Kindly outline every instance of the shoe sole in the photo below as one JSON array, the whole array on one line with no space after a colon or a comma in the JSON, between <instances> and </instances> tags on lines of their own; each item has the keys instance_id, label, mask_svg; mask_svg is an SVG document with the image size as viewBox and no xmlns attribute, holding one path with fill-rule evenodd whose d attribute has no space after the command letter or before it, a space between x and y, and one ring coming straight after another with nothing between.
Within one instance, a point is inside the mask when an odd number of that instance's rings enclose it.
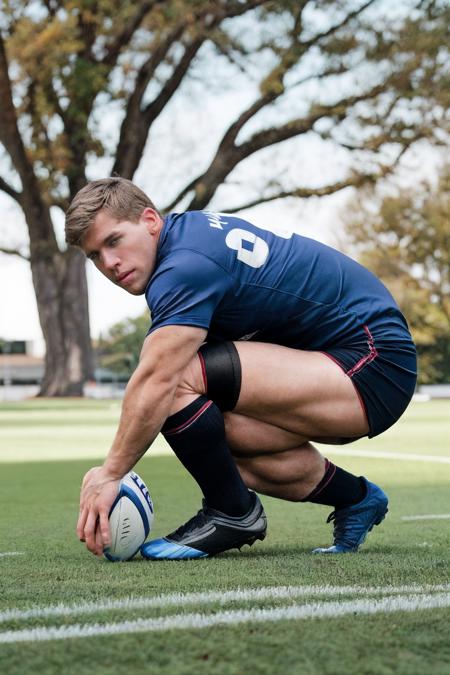
<instances>
[{"instance_id":1,"label":"shoe sole","mask_svg":"<svg viewBox=\"0 0 450 675\"><path fill-rule=\"evenodd\" d=\"M389 510L386 504L386 509L382 514L378 516L367 530L363 540L359 543L357 547L351 551L349 552L357 552L360 546L364 543L367 536L373 529L376 526L380 524L385 518Z\"/></svg>"},{"instance_id":2,"label":"shoe sole","mask_svg":"<svg viewBox=\"0 0 450 675\"><path fill-rule=\"evenodd\" d=\"M379 525L385 518L389 510L387 507L386 510L381 516L379 516L377 520L375 520L367 531L367 534L372 531L373 527Z\"/></svg>"},{"instance_id":3,"label":"shoe sole","mask_svg":"<svg viewBox=\"0 0 450 675\"><path fill-rule=\"evenodd\" d=\"M385 518L389 510L390 509L386 508L386 511L380 516L378 520L374 521L374 522L371 527L368 531L372 531L370 530L375 526L380 524Z\"/></svg>"},{"instance_id":4,"label":"shoe sole","mask_svg":"<svg viewBox=\"0 0 450 675\"><path fill-rule=\"evenodd\" d=\"M264 540L268 531L264 531L264 532L256 534L244 542L234 545L229 546L226 548L216 551L213 553L204 553L200 556L172 557L157 556L155 557L145 554L141 550L141 554L146 560L157 561L177 561L200 560L213 557L222 553L235 549L240 551L245 545L251 546L258 540ZM201 548L196 550L201 551Z\"/></svg>"},{"instance_id":5,"label":"shoe sole","mask_svg":"<svg viewBox=\"0 0 450 675\"><path fill-rule=\"evenodd\" d=\"M265 532L258 535L256 535L250 539L239 546L235 547L231 547L223 550L223 551L218 552L216 553L221 553L227 550L233 550L231 549L236 548L240 551L245 545L252 546L255 542L259 540L261 541L265 539L267 533L265 530ZM210 554L213 555L217 555L215 554Z\"/></svg>"}]
</instances>

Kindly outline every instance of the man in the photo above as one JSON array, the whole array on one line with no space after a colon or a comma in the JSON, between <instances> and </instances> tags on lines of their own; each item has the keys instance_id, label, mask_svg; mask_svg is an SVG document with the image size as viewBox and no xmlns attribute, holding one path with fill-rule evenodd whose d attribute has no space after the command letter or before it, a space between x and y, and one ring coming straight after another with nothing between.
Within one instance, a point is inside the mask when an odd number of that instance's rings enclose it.
<instances>
[{"instance_id":1,"label":"man","mask_svg":"<svg viewBox=\"0 0 450 675\"><path fill-rule=\"evenodd\" d=\"M91 551L100 556L109 542L108 514L121 478L149 448L160 430L204 494L203 507L193 518L166 537L146 543L141 552L148 559L202 558L265 538L267 521L257 492L286 500L312 502L333 507L334 541L331 547L314 549L318 553L355 552L373 526L384 520L388 501L383 491L365 478L352 475L324 458L311 442L342 443L383 432L400 417L412 397L416 380L416 352L405 320L387 289L365 268L331 248L292 233L265 231L239 218L204 211L170 215L163 219L148 197L132 183L117 177L91 182L76 195L66 215L66 242L79 246L109 280L135 295L145 293L153 321L143 346L140 361L127 386L117 433L103 466L91 469L83 480L77 533Z\"/></svg>"}]
</instances>

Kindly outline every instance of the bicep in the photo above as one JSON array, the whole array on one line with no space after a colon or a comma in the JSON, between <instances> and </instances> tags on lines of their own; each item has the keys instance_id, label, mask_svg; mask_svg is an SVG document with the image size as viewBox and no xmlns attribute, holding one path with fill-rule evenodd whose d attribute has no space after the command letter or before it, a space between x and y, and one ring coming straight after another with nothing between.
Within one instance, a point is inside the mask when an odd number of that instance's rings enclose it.
<instances>
[{"instance_id":1,"label":"bicep","mask_svg":"<svg viewBox=\"0 0 450 675\"><path fill-rule=\"evenodd\" d=\"M166 259L152 279L146 292L146 299L152 315L152 325L150 334L165 326L182 326L208 329L215 311L233 285L233 279L224 269L215 262L204 255L192 251L181 250Z\"/></svg>"},{"instance_id":2,"label":"bicep","mask_svg":"<svg viewBox=\"0 0 450 675\"><path fill-rule=\"evenodd\" d=\"M141 352L138 370L150 372L156 378L169 381L178 380L190 361L196 354L199 348L206 338L207 331L202 328L178 325L168 325L156 330L145 339Z\"/></svg>"}]
</instances>

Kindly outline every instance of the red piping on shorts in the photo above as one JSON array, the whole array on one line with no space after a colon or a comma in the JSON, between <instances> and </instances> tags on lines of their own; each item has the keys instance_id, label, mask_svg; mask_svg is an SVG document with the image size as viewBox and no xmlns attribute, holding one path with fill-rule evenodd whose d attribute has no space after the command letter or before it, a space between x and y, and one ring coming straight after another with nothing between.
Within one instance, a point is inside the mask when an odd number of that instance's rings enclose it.
<instances>
[{"instance_id":1,"label":"red piping on shorts","mask_svg":"<svg viewBox=\"0 0 450 675\"><path fill-rule=\"evenodd\" d=\"M197 354L200 362L202 375L203 382L205 390L206 393L207 391L207 380L205 364L204 359L201 353L199 351Z\"/></svg>"},{"instance_id":2,"label":"red piping on shorts","mask_svg":"<svg viewBox=\"0 0 450 675\"><path fill-rule=\"evenodd\" d=\"M377 357L378 353L375 347L373 338L368 327L365 324L363 327L366 334L368 338L367 342L369 347L369 353L363 357L346 373L350 378L359 371L366 365L372 361Z\"/></svg>"},{"instance_id":3,"label":"red piping on shorts","mask_svg":"<svg viewBox=\"0 0 450 675\"><path fill-rule=\"evenodd\" d=\"M173 435L181 432L188 428L191 425L211 406L213 402L209 400L188 420L179 426L164 432L163 433L164 436Z\"/></svg>"},{"instance_id":4,"label":"red piping on shorts","mask_svg":"<svg viewBox=\"0 0 450 675\"><path fill-rule=\"evenodd\" d=\"M368 421L368 416L366 406L364 401L358 389L353 381L352 382L358 397L361 407L366 418L367 423Z\"/></svg>"},{"instance_id":5,"label":"red piping on shorts","mask_svg":"<svg viewBox=\"0 0 450 675\"><path fill-rule=\"evenodd\" d=\"M362 409L367 421L368 421L368 415L365 403L356 385L352 380L352 376L361 370L366 365L373 361L378 355L378 353L375 347L373 337L367 325L364 325L363 328L368 338L367 342L370 352L360 359L351 369L347 370L345 368L333 355L323 351L320 352L329 358L340 367L343 371L351 380L359 400Z\"/></svg>"},{"instance_id":6,"label":"red piping on shorts","mask_svg":"<svg viewBox=\"0 0 450 675\"><path fill-rule=\"evenodd\" d=\"M363 399L354 381L350 378L356 393L367 422L368 422L368 416L366 407ZM326 352L319 352L326 356L340 367L342 371L346 374L348 374L343 365L332 355Z\"/></svg>"}]
</instances>

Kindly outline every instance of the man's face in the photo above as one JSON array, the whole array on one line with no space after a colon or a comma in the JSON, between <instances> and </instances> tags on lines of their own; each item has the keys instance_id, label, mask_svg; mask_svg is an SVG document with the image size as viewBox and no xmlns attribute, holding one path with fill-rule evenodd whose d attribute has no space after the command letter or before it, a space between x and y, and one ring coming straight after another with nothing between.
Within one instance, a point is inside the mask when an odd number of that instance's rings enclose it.
<instances>
[{"instance_id":1,"label":"man's face","mask_svg":"<svg viewBox=\"0 0 450 675\"><path fill-rule=\"evenodd\" d=\"M92 260L97 268L112 282L134 295L143 294L155 266L158 237L163 221L153 209L145 208L138 223L127 221L118 221L105 211L100 211L97 215L94 222L85 235L82 242L82 247L88 258Z\"/></svg>"}]
</instances>

